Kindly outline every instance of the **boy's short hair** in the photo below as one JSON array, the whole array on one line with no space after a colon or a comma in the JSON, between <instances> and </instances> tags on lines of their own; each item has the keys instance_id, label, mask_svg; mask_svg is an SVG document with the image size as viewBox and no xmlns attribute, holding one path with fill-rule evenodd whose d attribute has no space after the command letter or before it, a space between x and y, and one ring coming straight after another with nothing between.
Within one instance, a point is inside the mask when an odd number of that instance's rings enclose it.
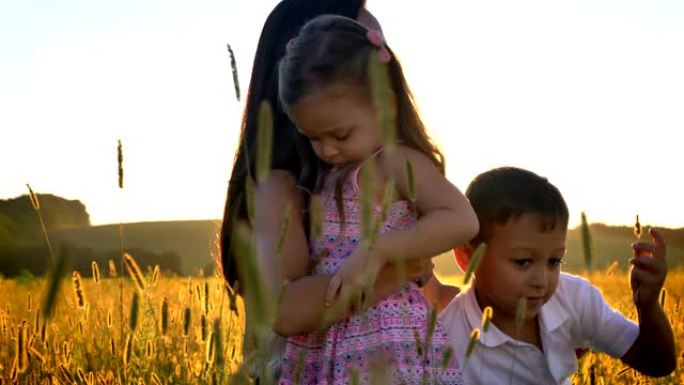
<instances>
[{"instance_id":1,"label":"boy's short hair","mask_svg":"<svg viewBox=\"0 0 684 385\"><path fill-rule=\"evenodd\" d=\"M491 238L494 225L501 225L524 214L537 214L541 217L540 227L541 232L553 231L558 224L567 229L569 215L566 203L558 189L545 178L527 170L513 167L501 167L490 170L479 175L470 183L465 193L477 216L480 224L479 234L470 242L471 246L475 247Z\"/></svg>"}]
</instances>

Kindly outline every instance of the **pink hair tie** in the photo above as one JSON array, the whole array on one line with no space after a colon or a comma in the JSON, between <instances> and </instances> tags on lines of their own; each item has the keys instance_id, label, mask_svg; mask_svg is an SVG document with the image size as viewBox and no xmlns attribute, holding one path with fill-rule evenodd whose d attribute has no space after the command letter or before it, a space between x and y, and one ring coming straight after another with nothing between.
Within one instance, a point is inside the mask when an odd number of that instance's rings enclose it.
<instances>
[{"instance_id":1,"label":"pink hair tie","mask_svg":"<svg viewBox=\"0 0 684 385\"><path fill-rule=\"evenodd\" d=\"M391 60L391 55L389 51L386 46L384 37L380 31L375 29L372 29L367 32L366 36L369 42L375 47L379 49L379 56L382 63L389 63Z\"/></svg>"}]
</instances>

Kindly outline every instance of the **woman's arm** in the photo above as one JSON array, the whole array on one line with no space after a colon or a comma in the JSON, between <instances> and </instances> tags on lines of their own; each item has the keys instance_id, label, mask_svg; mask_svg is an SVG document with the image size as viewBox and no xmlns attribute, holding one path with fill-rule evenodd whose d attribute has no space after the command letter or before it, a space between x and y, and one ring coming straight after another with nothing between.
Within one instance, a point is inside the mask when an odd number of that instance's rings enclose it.
<instances>
[{"instance_id":1,"label":"woman's arm","mask_svg":"<svg viewBox=\"0 0 684 385\"><path fill-rule=\"evenodd\" d=\"M278 297L281 284L288 282L282 289L276 309L276 315L273 328L278 334L289 336L312 331L322 327L323 316L327 309L324 305L325 293L330 277L329 275L317 275L307 276L309 260L308 250L302 215L303 209L303 200L294 180L288 172L280 170L273 170L267 179L259 185L255 194L255 232L258 263L263 281L274 299ZM405 263L404 279L400 280L396 265L388 265L379 271L369 303L374 303L400 289L407 280L424 274L431 266L428 260L416 260ZM291 208L290 222L284 240L280 260L276 257L277 246L279 242L286 210L289 204ZM327 321L333 322L346 318L356 309L352 308Z\"/></svg>"},{"instance_id":2,"label":"woman's arm","mask_svg":"<svg viewBox=\"0 0 684 385\"><path fill-rule=\"evenodd\" d=\"M435 305L439 314L450 302L454 297L460 293L460 287L444 284L433 274L425 286L421 290L428 304Z\"/></svg>"}]
</instances>

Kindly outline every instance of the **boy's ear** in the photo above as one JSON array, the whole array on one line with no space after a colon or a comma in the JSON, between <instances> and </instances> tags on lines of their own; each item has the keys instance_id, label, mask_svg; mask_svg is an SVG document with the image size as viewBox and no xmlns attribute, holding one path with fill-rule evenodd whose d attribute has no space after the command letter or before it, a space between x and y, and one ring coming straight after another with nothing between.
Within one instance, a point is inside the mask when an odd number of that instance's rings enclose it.
<instances>
[{"instance_id":1,"label":"boy's ear","mask_svg":"<svg viewBox=\"0 0 684 385\"><path fill-rule=\"evenodd\" d=\"M462 245L453 249L454 254L457 264L464 274L467 270L468 264L473 254L473 249L468 245Z\"/></svg>"}]
</instances>

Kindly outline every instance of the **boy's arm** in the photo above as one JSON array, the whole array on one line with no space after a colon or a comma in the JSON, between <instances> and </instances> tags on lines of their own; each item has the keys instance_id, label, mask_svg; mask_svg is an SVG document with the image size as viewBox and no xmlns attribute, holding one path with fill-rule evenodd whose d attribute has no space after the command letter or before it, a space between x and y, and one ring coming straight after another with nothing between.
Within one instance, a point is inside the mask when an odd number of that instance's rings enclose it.
<instances>
[{"instance_id":1,"label":"boy's arm","mask_svg":"<svg viewBox=\"0 0 684 385\"><path fill-rule=\"evenodd\" d=\"M650 234L654 243L633 243L634 256L630 261L633 266L630 277L634 303L637 308L639 323L639 335L634 343L630 348L621 358L623 362L642 373L651 376L658 377L667 375L675 369L676 359L673 334L667 317L659 303L658 299L667 274L665 244L660 234L654 229L650 229Z\"/></svg>"},{"instance_id":2,"label":"boy's arm","mask_svg":"<svg viewBox=\"0 0 684 385\"><path fill-rule=\"evenodd\" d=\"M624 363L644 374L654 377L659 377L668 375L675 369L676 359L674 348L674 341L672 331L666 315L660 305L657 304L648 309L638 308L639 328L639 335L634 343L630 348L621 358Z\"/></svg>"}]
</instances>

